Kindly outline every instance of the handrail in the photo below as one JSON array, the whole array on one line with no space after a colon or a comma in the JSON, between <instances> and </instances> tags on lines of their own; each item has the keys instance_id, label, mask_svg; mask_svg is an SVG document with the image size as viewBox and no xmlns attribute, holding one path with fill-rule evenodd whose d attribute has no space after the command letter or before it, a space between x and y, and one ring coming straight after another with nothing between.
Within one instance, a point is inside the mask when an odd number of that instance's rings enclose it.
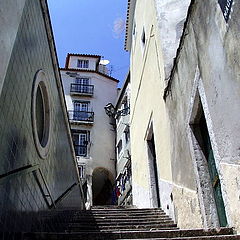
<instances>
[{"instance_id":1,"label":"handrail","mask_svg":"<svg viewBox=\"0 0 240 240\"><path fill-rule=\"evenodd\" d=\"M80 121L93 122L94 120L94 112L81 111L71 110L72 111L68 111L70 121L71 120L76 121Z\"/></svg>"},{"instance_id":2,"label":"handrail","mask_svg":"<svg viewBox=\"0 0 240 240\"><path fill-rule=\"evenodd\" d=\"M33 173L41 192L46 203L49 209L50 208L56 208L56 204L57 204L65 198L71 192L74 187L79 185L80 183L75 182L74 184L73 184L66 190L55 200L53 199L52 195L45 178L42 173L41 168L40 170L39 164L35 164L35 165L30 164L13 170L3 174L0 174L0 184L2 184L8 180L14 177L32 172ZM44 190L37 175L37 171L39 172L47 191L47 194L45 194ZM50 205L46 197L50 197L51 201L51 203Z\"/></svg>"},{"instance_id":3,"label":"handrail","mask_svg":"<svg viewBox=\"0 0 240 240\"><path fill-rule=\"evenodd\" d=\"M64 199L68 196L74 187L79 185L81 183L75 183L77 182L74 183L65 191L54 201L55 206Z\"/></svg>"},{"instance_id":4,"label":"handrail","mask_svg":"<svg viewBox=\"0 0 240 240\"><path fill-rule=\"evenodd\" d=\"M53 197L52 196L51 192L46 181L45 177L44 177L40 168L39 167L36 171L33 172L35 178L40 189L40 193L41 192L46 203L48 207L48 208L52 208L52 207L56 208ZM41 177L43 181L45 187L47 191L47 194L45 193L43 188L41 184L37 175L37 170L39 171ZM50 205L47 199L47 197L50 197L51 201L51 203Z\"/></svg>"},{"instance_id":5,"label":"handrail","mask_svg":"<svg viewBox=\"0 0 240 240\"><path fill-rule=\"evenodd\" d=\"M72 83L70 88L70 92L81 93L87 94L91 94L91 95L93 94L94 86L94 85L78 84Z\"/></svg>"},{"instance_id":6,"label":"handrail","mask_svg":"<svg viewBox=\"0 0 240 240\"><path fill-rule=\"evenodd\" d=\"M15 169L6 173L0 175L0 184L1 184L11 178L15 177L19 175L26 174L30 172L36 171L39 167L39 165L38 164L34 165L30 165L32 164L29 165Z\"/></svg>"}]
</instances>

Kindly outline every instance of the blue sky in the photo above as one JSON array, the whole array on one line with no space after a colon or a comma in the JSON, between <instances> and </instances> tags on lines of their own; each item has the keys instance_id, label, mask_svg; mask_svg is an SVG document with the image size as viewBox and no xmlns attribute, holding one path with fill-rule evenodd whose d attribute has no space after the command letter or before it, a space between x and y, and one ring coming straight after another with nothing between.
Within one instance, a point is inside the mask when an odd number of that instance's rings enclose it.
<instances>
[{"instance_id":1,"label":"blue sky","mask_svg":"<svg viewBox=\"0 0 240 240\"><path fill-rule=\"evenodd\" d=\"M112 66L112 76L123 82L126 76L129 66L129 54L124 50L125 28L125 24L127 4L127 0L48 0L48 2L55 40L60 67L64 66L67 53L74 53L95 54L103 56L106 59L110 61L110 66Z\"/></svg>"}]
</instances>

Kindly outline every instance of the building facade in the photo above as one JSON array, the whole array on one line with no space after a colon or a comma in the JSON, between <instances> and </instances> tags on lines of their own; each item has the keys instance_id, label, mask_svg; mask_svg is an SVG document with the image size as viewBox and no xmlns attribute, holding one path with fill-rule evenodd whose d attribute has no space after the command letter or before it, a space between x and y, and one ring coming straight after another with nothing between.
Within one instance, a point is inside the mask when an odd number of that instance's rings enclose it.
<instances>
[{"instance_id":1,"label":"building facade","mask_svg":"<svg viewBox=\"0 0 240 240\"><path fill-rule=\"evenodd\" d=\"M72 207L84 208L84 198L78 173L64 98L53 39L46 0L25 0L15 1L3 0L0 4L0 8L5 10L0 12L0 19L1 23L0 38L1 43L0 50L1 56L0 79L0 164L0 232L20 232L34 230L38 231L42 228L41 213L55 208Z\"/></svg>"},{"instance_id":2,"label":"building facade","mask_svg":"<svg viewBox=\"0 0 240 240\"><path fill-rule=\"evenodd\" d=\"M78 54L68 54L65 68L60 69L65 93L65 97L70 121L72 134L80 175L82 180L87 201L85 206L111 204L112 194L112 186L114 182L115 174L115 152L114 147L115 137L114 132L104 111L104 106L109 102L115 102L117 95L117 88L118 80L108 75L107 67L100 62L101 56Z\"/></svg>"},{"instance_id":3,"label":"building facade","mask_svg":"<svg viewBox=\"0 0 240 240\"><path fill-rule=\"evenodd\" d=\"M131 54L130 70L131 74L131 114L130 119L132 170L133 204L139 207L162 207L178 224L180 228L231 226L240 231L239 213L235 210L239 208L239 146L239 114L237 110L240 101L239 88L239 58L238 39L240 23L238 16L240 9L239 3L231 1L201 1L197 0L171 1L145 0L141 1L129 0L126 39L126 48Z\"/></svg>"},{"instance_id":4,"label":"building facade","mask_svg":"<svg viewBox=\"0 0 240 240\"><path fill-rule=\"evenodd\" d=\"M117 177L116 178L116 187L115 191L118 200L117 201L118 205L132 205L132 184L131 161L130 126L130 102L131 92L130 73L129 73L124 83L122 88L119 93L115 106L115 110L116 112L115 116L116 122L116 153L117 157L116 172Z\"/></svg>"}]
</instances>

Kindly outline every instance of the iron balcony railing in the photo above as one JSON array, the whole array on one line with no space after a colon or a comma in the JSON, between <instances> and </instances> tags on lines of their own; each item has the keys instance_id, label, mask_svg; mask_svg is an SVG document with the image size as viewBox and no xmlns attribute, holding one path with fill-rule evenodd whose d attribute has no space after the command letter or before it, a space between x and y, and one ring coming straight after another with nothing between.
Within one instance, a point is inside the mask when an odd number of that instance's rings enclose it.
<instances>
[{"instance_id":1,"label":"iron balcony railing","mask_svg":"<svg viewBox=\"0 0 240 240\"><path fill-rule=\"evenodd\" d=\"M71 84L70 92L72 93L76 93L85 94L93 95L94 85L90 85L78 84Z\"/></svg>"},{"instance_id":2,"label":"iron balcony railing","mask_svg":"<svg viewBox=\"0 0 240 240\"><path fill-rule=\"evenodd\" d=\"M77 121L82 122L82 121L91 123L92 122L94 121L94 112L78 111L68 111L69 115L69 120L72 121Z\"/></svg>"},{"instance_id":3,"label":"iron balcony railing","mask_svg":"<svg viewBox=\"0 0 240 240\"><path fill-rule=\"evenodd\" d=\"M87 155L87 146L85 145L74 145L75 152L76 156L81 156L86 157Z\"/></svg>"}]
</instances>

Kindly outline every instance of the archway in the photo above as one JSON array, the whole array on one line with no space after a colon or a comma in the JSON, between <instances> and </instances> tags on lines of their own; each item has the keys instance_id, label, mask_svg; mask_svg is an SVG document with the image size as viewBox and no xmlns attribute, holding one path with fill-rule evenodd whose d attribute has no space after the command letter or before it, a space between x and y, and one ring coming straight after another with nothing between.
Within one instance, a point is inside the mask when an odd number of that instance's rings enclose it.
<instances>
[{"instance_id":1,"label":"archway","mask_svg":"<svg viewBox=\"0 0 240 240\"><path fill-rule=\"evenodd\" d=\"M92 178L92 182L93 200L93 205L110 205L112 202L112 197L113 177L111 173L112 172L110 172L104 168L96 168L93 172Z\"/></svg>"}]
</instances>

